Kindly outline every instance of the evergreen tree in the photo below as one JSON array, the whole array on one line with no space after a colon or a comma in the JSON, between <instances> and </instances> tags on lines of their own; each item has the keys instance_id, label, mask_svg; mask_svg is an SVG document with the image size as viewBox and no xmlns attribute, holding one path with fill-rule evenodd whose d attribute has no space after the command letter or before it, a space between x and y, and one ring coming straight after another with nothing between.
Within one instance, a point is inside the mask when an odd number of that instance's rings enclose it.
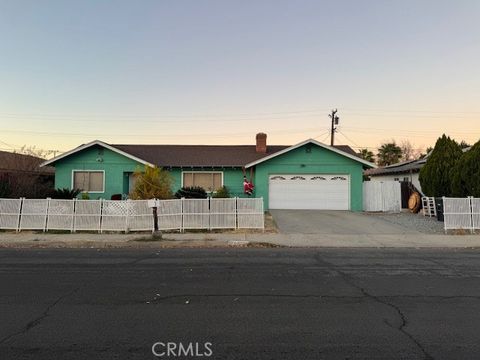
<instances>
[{"instance_id":1,"label":"evergreen tree","mask_svg":"<svg viewBox=\"0 0 480 360\"><path fill-rule=\"evenodd\" d=\"M472 148L464 153L458 161L452 173L451 179L452 185L452 195L458 197L465 197L469 196L480 197L480 141L478 141Z\"/></svg>"},{"instance_id":2,"label":"evergreen tree","mask_svg":"<svg viewBox=\"0 0 480 360\"><path fill-rule=\"evenodd\" d=\"M457 142L448 137L444 134L441 138L438 139L432 152L423 168L420 170L419 179L424 193L428 196L440 197L443 196L452 196L452 191L451 180L453 171L456 164L462 155L462 151Z\"/></svg>"}]
</instances>

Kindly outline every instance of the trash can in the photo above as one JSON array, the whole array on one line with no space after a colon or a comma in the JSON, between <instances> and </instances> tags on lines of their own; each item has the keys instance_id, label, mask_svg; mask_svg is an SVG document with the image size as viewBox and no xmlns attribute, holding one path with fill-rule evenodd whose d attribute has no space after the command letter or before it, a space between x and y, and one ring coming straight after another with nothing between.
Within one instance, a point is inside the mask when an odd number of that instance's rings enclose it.
<instances>
[{"instance_id":1,"label":"trash can","mask_svg":"<svg viewBox=\"0 0 480 360\"><path fill-rule=\"evenodd\" d=\"M436 197L435 199L435 203L437 215L437 220L442 222L444 221L444 217L443 210L444 212L443 205L443 198L441 197Z\"/></svg>"}]
</instances>

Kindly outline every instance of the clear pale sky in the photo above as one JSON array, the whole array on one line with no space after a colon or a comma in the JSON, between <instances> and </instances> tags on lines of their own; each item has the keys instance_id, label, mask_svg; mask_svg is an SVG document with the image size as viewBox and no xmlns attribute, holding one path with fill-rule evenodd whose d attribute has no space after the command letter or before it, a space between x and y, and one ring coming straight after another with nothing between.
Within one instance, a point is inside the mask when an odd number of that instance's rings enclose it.
<instances>
[{"instance_id":1,"label":"clear pale sky","mask_svg":"<svg viewBox=\"0 0 480 360\"><path fill-rule=\"evenodd\" d=\"M269 144L292 144L311 137L328 143L329 111L337 107L341 121L336 143L375 148L383 141L408 139L418 147L430 146L444 132L458 140L477 141L480 137L480 1L422 0L375 1L265 0L202 0L76 1L1 0L0 8L0 149L10 150L26 144L45 149L66 150L95 139L113 143L252 144L257 131L267 132Z\"/></svg>"}]
</instances>

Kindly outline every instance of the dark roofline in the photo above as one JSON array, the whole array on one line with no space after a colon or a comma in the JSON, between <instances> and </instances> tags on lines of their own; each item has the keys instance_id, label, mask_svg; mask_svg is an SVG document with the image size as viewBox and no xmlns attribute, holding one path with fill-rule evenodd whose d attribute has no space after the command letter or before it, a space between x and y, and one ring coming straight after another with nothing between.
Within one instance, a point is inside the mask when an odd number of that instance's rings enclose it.
<instances>
[{"instance_id":1,"label":"dark roofline","mask_svg":"<svg viewBox=\"0 0 480 360\"><path fill-rule=\"evenodd\" d=\"M407 174L419 172L422 167L423 167L427 160L426 158L422 158L422 159L406 161L407 162L398 163L374 169L369 169L364 172L364 175L373 177L391 174Z\"/></svg>"},{"instance_id":2,"label":"dark roofline","mask_svg":"<svg viewBox=\"0 0 480 360\"><path fill-rule=\"evenodd\" d=\"M281 145L268 145L266 154L257 152L255 145L170 145L162 144L158 145L152 144L108 144L98 140L82 145L60 155L50 160L44 162L41 166L52 165L56 162L73 154L84 150L92 146L101 146L111 150L139 162L149 166L156 166L168 168L199 168L244 167L252 162L268 157L293 146ZM357 160L357 154L347 145L337 145L332 150L344 154L348 157L353 157ZM359 159L360 162L364 160Z\"/></svg>"}]
</instances>

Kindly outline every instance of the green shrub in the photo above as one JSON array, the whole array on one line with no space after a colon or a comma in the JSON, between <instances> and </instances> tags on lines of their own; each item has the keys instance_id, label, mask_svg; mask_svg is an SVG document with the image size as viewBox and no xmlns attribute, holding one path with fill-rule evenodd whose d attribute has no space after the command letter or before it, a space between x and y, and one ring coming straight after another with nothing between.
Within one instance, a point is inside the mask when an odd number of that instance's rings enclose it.
<instances>
[{"instance_id":1,"label":"green shrub","mask_svg":"<svg viewBox=\"0 0 480 360\"><path fill-rule=\"evenodd\" d=\"M451 175L452 195L456 197L465 197L469 196L480 197L480 141L478 141L470 150L465 152L458 161L453 170Z\"/></svg>"},{"instance_id":2,"label":"green shrub","mask_svg":"<svg viewBox=\"0 0 480 360\"><path fill-rule=\"evenodd\" d=\"M207 198L207 194L205 190L201 187L196 186L198 187L183 187L176 192L175 195L176 198L199 199L205 199Z\"/></svg>"},{"instance_id":3,"label":"green shrub","mask_svg":"<svg viewBox=\"0 0 480 360\"><path fill-rule=\"evenodd\" d=\"M229 191L227 187L226 186L222 186L222 187L218 189L213 193L212 197L215 198L230 198L231 196Z\"/></svg>"},{"instance_id":4,"label":"green shrub","mask_svg":"<svg viewBox=\"0 0 480 360\"><path fill-rule=\"evenodd\" d=\"M71 190L67 188L59 188L54 190L53 190L51 194L50 195L51 198L56 199L71 199L75 198L81 193L81 189L73 189Z\"/></svg>"},{"instance_id":5,"label":"green shrub","mask_svg":"<svg viewBox=\"0 0 480 360\"><path fill-rule=\"evenodd\" d=\"M130 199L151 199L155 198L160 199L172 199L172 191L171 191L173 180L172 176L168 171L158 167L152 167L145 165L145 168L139 168L134 172L135 181L135 185L133 190L130 195Z\"/></svg>"},{"instance_id":6,"label":"green shrub","mask_svg":"<svg viewBox=\"0 0 480 360\"><path fill-rule=\"evenodd\" d=\"M452 196L452 186L451 181L455 166L462 155L462 151L457 142L448 137L444 134L441 138L438 139L432 152L423 168L420 170L419 179L423 192L428 196L440 197L443 196Z\"/></svg>"}]
</instances>

